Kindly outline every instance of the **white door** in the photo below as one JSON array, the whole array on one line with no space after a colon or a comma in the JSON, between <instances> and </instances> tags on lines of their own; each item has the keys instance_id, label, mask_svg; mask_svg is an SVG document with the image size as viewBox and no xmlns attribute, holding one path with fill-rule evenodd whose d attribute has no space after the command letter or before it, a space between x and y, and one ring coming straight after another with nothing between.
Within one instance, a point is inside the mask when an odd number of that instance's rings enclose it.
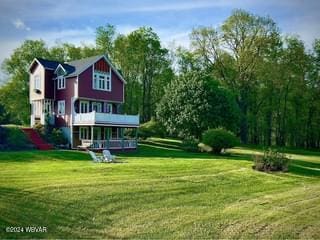
<instances>
[{"instance_id":1,"label":"white door","mask_svg":"<svg viewBox=\"0 0 320 240\"><path fill-rule=\"evenodd\" d=\"M87 101L80 101L80 113L88 113L89 111L89 102Z\"/></svg>"},{"instance_id":2,"label":"white door","mask_svg":"<svg viewBox=\"0 0 320 240\"><path fill-rule=\"evenodd\" d=\"M98 102L92 102L92 110L96 112L100 112L98 113L102 112L102 104Z\"/></svg>"}]
</instances>

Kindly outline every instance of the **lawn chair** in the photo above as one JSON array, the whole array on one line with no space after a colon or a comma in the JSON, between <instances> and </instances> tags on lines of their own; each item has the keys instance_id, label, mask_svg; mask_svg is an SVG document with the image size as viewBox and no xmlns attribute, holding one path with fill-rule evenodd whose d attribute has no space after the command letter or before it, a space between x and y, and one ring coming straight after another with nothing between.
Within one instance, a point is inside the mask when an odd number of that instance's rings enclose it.
<instances>
[{"instance_id":1,"label":"lawn chair","mask_svg":"<svg viewBox=\"0 0 320 240\"><path fill-rule=\"evenodd\" d=\"M115 155L111 155L111 154L109 150L103 150L103 153L104 161L108 162L112 162L114 161L116 157Z\"/></svg>"},{"instance_id":2,"label":"lawn chair","mask_svg":"<svg viewBox=\"0 0 320 240\"><path fill-rule=\"evenodd\" d=\"M101 155L101 157L96 155L94 152L88 150L88 152L93 160L94 162L99 163L104 161L104 159Z\"/></svg>"}]
</instances>

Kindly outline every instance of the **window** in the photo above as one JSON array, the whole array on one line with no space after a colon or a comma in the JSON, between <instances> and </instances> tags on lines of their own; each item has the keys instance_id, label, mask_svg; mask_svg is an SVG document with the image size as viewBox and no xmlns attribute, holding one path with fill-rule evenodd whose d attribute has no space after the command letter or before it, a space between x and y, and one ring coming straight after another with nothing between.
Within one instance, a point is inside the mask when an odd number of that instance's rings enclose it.
<instances>
[{"instance_id":1,"label":"window","mask_svg":"<svg viewBox=\"0 0 320 240\"><path fill-rule=\"evenodd\" d=\"M98 102L92 102L92 111L101 112L102 112L102 104Z\"/></svg>"},{"instance_id":2,"label":"window","mask_svg":"<svg viewBox=\"0 0 320 240\"><path fill-rule=\"evenodd\" d=\"M39 75L35 75L34 78L34 89L41 90L41 86L40 77Z\"/></svg>"},{"instance_id":3,"label":"window","mask_svg":"<svg viewBox=\"0 0 320 240\"><path fill-rule=\"evenodd\" d=\"M80 101L80 113L88 113L89 111L89 102L87 101Z\"/></svg>"},{"instance_id":4,"label":"window","mask_svg":"<svg viewBox=\"0 0 320 240\"><path fill-rule=\"evenodd\" d=\"M95 71L94 73L93 82L93 89L99 90L110 91L111 91L111 74L106 72L99 72Z\"/></svg>"},{"instance_id":5,"label":"window","mask_svg":"<svg viewBox=\"0 0 320 240\"><path fill-rule=\"evenodd\" d=\"M106 113L112 113L112 104L111 103L107 103L106 106Z\"/></svg>"},{"instance_id":6,"label":"window","mask_svg":"<svg viewBox=\"0 0 320 240\"><path fill-rule=\"evenodd\" d=\"M44 109L45 113L51 113L51 101L49 101L45 100L45 106L44 104L45 108Z\"/></svg>"},{"instance_id":7,"label":"window","mask_svg":"<svg viewBox=\"0 0 320 240\"><path fill-rule=\"evenodd\" d=\"M80 127L79 138L82 139L89 139L89 128L87 127Z\"/></svg>"},{"instance_id":8,"label":"window","mask_svg":"<svg viewBox=\"0 0 320 240\"><path fill-rule=\"evenodd\" d=\"M65 89L65 77L63 76L58 76L57 79L57 89Z\"/></svg>"},{"instance_id":9,"label":"window","mask_svg":"<svg viewBox=\"0 0 320 240\"><path fill-rule=\"evenodd\" d=\"M63 100L59 101L58 102L58 115L64 115L65 113L65 101Z\"/></svg>"}]
</instances>

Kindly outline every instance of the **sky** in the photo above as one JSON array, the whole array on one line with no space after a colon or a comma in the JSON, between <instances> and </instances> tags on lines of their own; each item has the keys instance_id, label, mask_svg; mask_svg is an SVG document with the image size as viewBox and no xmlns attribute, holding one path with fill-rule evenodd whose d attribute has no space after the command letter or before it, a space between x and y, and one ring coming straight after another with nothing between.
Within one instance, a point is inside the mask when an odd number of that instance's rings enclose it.
<instances>
[{"instance_id":1,"label":"sky","mask_svg":"<svg viewBox=\"0 0 320 240\"><path fill-rule=\"evenodd\" d=\"M142 26L150 26L159 36L164 46L168 47L173 45L177 46L181 45L187 47L189 46L189 35L193 28L201 26L210 26L217 27L230 15L234 9L242 9L261 16L270 16L277 24L283 34L299 35L306 45L310 49L315 38L320 38L320 0L201 0L81 0L0 0L0 65L25 39L42 39L50 46L60 42L66 42L78 45L83 43L94 44L95 40L95 29L108 23L115 25L118 32L126 34ZM0 71L0 79L5 77Z\"/></svg>"}]
</instances>

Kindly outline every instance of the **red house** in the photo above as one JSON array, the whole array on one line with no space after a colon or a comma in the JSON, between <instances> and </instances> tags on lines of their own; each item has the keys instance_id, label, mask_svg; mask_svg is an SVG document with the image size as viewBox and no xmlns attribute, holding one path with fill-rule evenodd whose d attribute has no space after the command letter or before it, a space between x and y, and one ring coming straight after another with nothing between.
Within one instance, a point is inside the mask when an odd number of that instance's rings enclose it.
<instances>
[{"instance_id":1,"label":"red house","mask_svg":"<svg viewBox=\"0 0 320 240\"><path fill-rule=\"evenodd\" d=\"M121 109L124 102L124 86L126 83L122 76L106 56L100 55L92 57L64 63L37 58L34 59L29 68L30 76L30 90L31 118L31 128L37 123L45 124L47 118L56 127L60 128L68 139L72 148L87 147L94 149L135 149L137 146L136 136L135 138L124 137L125 129L137 129L139 125L139 115L127 115L122 113Z\"/></svg>"}]
</instances>

